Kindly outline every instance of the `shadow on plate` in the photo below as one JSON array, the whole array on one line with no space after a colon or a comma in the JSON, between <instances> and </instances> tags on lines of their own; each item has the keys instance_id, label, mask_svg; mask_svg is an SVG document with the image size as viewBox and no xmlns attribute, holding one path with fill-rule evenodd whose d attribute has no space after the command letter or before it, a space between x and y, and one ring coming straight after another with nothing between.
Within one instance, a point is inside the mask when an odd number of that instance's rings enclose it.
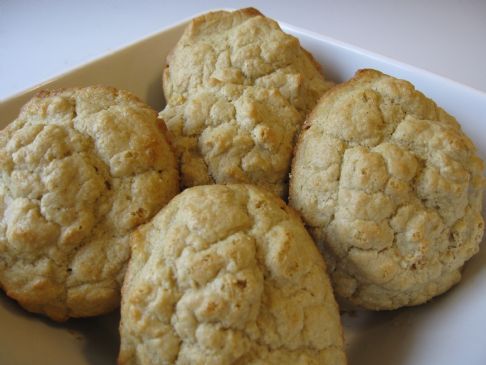
<instances>
[{"instance_id":1,"label":"shadow on plate","mask_svg":"<svg viewBox=\"0 0 486 365\"><path fill-rule=\"evenodd\" d=\"M348 360L349 365L386 364L401 365L416 364L417 359L422 359L424 340L429 341L424 335L430 337L430 333L426 331L430 325L437 326L438 321L447 321L452 318L447 315L462 316L456 309L464 304L461 300L470 296L470 292L475 290L486 267L486 250L483 246L478 255L474 256L465 266L461 282L447 292L419 306L402 308L397 310L376 312L362 310L342 313L342 319L345 335ZM448 348L446 343L443 343L444 347L443 351L454 351L454 348ZM440 344L441 339L435 344Z\"/></svg>"},{"instance_id":2,"label":"shadow on plate","mask_svg":"<svg viewBox=\"0 0 486 365\"><path fill-rule=\"evenodd\" d=\"M40 356L38 364L50 363L44 358L45 352L55 351L58 346L66 346L68 352L77 349L78 356L86 360L76 359L83 363L95 365L102 364L116 364L119 347L119 341L118 326L120 318L118 310L106 315L96 317L71 319L62 323L58 323L38 314L34 314L24 310L17 302L7 297L4 293L0 291L0 318L3 329L13 329L10 335L12 342L21 341L30 349L31 353L29 357L36 358ZM38 345L29 347L29 341Z\"/></svg>"}]
</instances>

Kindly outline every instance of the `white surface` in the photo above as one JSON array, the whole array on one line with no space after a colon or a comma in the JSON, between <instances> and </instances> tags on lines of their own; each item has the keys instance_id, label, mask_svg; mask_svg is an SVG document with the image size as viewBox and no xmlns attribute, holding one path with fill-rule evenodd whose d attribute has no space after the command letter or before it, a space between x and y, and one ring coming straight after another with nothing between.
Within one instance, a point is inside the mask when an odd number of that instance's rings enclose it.
<instances>
[{"instance_id":1,"label":"white surface","mask_svg":"<svg viewBox=\"0 0 486 365\"><path fill-rule=\"evenodd\" d=\"M483 250L466 265L462 283L444 295L423 306L382 313L361 312L343 315L349 365L373 365L382 364L405 365L482 365L486 364L485 330L486 320L484 313L486 306L486 250ZM56 324L39 316L28 314L0 293L0 364L19 365L29 364L44 365L60 364L87 365L115 363L118 347L117 314L96 318L72 320L64 324ZM291 26L284 28L300 38L303 45L314 54L335 81L341 81L351 76L358 67L375 67L393 75L409 79L446 109L458 117L479 148L482 157L486 157L486 124L477 121L486 114L486 94L429 73L395 62ZM182 28L178 27L151 37L130 47L72 72L50 82L47 86L89 85L94 80L131 90L157 108L161 108L163 103L160 81L163 59L177 39ZM4 126L22 103L32 91L0 103L0 127Z\"/></svg>"},{"instance_id":2,"label":"white surface","mask_svg":"<svg viewBox=\"0 0 486 365\"><path fill-rule=\"evenodd\" d=\"M317 32L439 74L486 92L486 0L410 0L406 1L370 0L293 0L267 1L177 0L173 1L155 0L135 1L131 0L0 0L0 100L87 61L132 42L197 13L213 8L255 6L266 14L279 20Z\"/></svg>"}]
</instances>

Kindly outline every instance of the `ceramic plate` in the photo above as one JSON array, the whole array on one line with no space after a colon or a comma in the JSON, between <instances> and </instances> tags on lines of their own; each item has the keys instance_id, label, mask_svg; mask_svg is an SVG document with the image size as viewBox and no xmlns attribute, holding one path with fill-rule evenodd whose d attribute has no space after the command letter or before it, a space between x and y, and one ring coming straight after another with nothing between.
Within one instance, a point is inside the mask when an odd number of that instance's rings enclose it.
<instances>
[{"instance_id":1,"label":"ceramic plate","mask_svg":"<svg viewBox=\"0 0 486 365\"><path fill-rule=\"evenodd\" d=\"M404 365L482 365L486 364L486 252L484 248L466 265L462 282L447 293L421 306L394 311L373 313L364 311L343 315L349 365L385 364ZM118 313L90 319L76 319L60 324L22 310L16 303L0 292L0 364L16 365L37 364L103 365L115 363L118 349ZM486 158L486 94L436 75L311 32L281 23L283 29L299 38L302 44L322 65L327 77L339 82L347 80L360 68L370 67L409 81L458 119L464 130L474 140L482 158ZM0 101L0 128L15 119L21 106L38 90L44 88L104 84L130 90L158 110L164 106L161 84L161 75L166 55L176 43L188 21L176 25L7 99Z\"/></svg>"}]
</instances>

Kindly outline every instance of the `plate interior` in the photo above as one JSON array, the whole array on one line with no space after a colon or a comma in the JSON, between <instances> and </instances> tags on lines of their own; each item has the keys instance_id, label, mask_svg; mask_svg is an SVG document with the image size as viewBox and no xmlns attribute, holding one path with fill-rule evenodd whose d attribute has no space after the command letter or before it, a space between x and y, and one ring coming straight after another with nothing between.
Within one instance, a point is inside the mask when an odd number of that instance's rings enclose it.
<instances>
[{"instance_id":1,"label":"plate interior","mask_svg":"<svg viewBox=\"0 0 486 365\"><path fill-rule=\"evenodd\" d=\"M388 364L403 365L458 364L481 365L486 363L485 329L486 317L483 313L486 306L486 254L484 249L466 265L461 284L426 305L386 312L360 311L342 314L349 364ZM95 318L71 320L63 324L57 324L40 316L26 312L0 292L0 364L65 364L78 365L115 363L118 349L118 312ZM408 80L459 120L465 131L474 141L482 158L486 157L486 94L438 76L331 39L282 23L284 30L298 37L304 47L314 55L328 77L339 83L348 79L360 68L375 68L391 75ZM130 90L159 111L164 105L161 83L165 57L177 41L187 22L183 22L177 25L71 71L6 100L0 101L0 128L15 119L21 106L40 89L104 84Z\"/></svg>"}]
</instances>

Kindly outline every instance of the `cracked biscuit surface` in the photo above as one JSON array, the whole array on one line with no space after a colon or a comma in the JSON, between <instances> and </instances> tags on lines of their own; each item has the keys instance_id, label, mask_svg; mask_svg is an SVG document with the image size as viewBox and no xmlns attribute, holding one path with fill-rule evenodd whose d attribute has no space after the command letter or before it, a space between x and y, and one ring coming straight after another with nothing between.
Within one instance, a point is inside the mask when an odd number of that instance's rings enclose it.
<instances>
[{"instance_id":1,"label":"cracked biscuit surface","mask_svg":"<svg viewBox=\"0 0 486 365\"><path fill-rule=\"evenodd\" d=\"M477 155L473 143L463 132L455 119L418 91L409 83L372 70L361 70L349 81L333 89L322 98L307 120L298 142L292 168L290 187L290 204L299 211L328 262L332 281L338 297L362 307L378 310L420 304L447 290L460 280L462 265L478 251L484 228L484 222L481 213L483 184L483 163Z\"/></svg>"},{"instance_id":2,"label":"cracked biscuit surface","mask_svg":"<svg viewBox=\"0 0 486 365\"><path fill-rule=\"evenodd\" d=\"M45 314L58 321L73 317L91 316L107 312L119 305L121 283L129 255L128 237L135 227L147 221L178 192L178 175L175 157L164 134L157 126L157 113L130 93L102 86L41 92L23 107L18 118L0 132L0 284L7 294L29 311Z\"/></svg>"},{"instance_id":3,"label":"cracked biscuit surface","mask_svg":"<svg viewBox=\"0 0 486 365\"><path fill-rule=\"evenodd\" d=\"M322 258L297 214L271 193L250 185L210 185L190 188L176 197L148 223L135 232L132 243L132 254L122 291L121 322L120 327L121 343L119 365L195 364L346 364L339 314Z\"/></svg>"},{"instance_id":4,"label":"cracked biscuit surface","mask_svg":"<svg viewBox=\"0 0 486 365\"><path fill-rule=\"evenodd\" d=\"M302 49L297 39L283 32L275 21L265 17L254 9L242 9L234 12L213 12L194 19L185 31L175 48L169 56L163 79L164 93L168 106L160 113L174 137L177 153L180 159L183 185L190 186L213 183L229 183L246 182L262 186L284 197L287 192L287 178L295 137L308 113L320 97L332 84L323 78L319 66L309 53Z\"/></svg>"}]
</instances>

